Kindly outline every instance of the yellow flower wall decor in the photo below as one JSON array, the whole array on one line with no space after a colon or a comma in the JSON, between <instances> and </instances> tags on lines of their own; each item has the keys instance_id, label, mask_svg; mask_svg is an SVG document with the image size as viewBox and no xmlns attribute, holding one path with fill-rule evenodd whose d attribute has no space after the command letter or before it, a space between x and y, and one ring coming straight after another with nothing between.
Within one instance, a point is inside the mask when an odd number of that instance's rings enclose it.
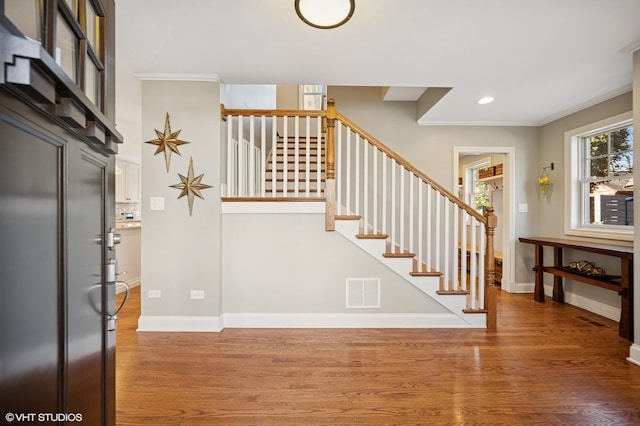
<instances>
[{"instance_id":1,"label":"yellow flower wall decor","mask_svg":"<svg viewBox=\"0 0 640 426\"><path fill-rule=\"evenodd\" d=\"M547 172L547 168L551 168L553 171L553 162L551 167L543 167L543 170L541 174L538 178L538 183L540 187L541 194L543 195L547 195L551 181L549 176Z\"/></svg>"}]
</instances>

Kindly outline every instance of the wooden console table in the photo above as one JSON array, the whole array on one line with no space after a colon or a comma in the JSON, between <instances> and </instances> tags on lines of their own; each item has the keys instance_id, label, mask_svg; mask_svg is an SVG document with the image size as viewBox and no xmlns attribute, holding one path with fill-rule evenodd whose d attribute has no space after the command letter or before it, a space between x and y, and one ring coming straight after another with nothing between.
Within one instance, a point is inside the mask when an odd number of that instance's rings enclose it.
<instances>
[{"instance_id":1,"label":"wooden console table","mask_svg":"<svg viewBox=\"0 0 640 426\"><path fill-rule=\"evenodd\" d=\"M553 300L564 303L563 277L569 279L615 291L621 296L621 315L619 325L619 335L628 340L633 341L633 248L588 242L553 238L519 238L520 242L535 245L535 278L534 299L539 302L544 302L543 272L554 275ZM591 276L574 272L563 265L563 248L589 252L621 258L620 278ZM543 246L554 247L554 259L553 266L544 266L543 251Z\"/></svg>"}]
</instances>

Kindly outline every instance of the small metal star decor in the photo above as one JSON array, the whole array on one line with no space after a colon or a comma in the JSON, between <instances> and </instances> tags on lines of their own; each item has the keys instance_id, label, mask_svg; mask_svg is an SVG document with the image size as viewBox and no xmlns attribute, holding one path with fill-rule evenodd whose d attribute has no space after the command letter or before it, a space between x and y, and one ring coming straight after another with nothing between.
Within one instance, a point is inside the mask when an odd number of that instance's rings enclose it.
<instances>
[{"instance_id":1,"label":"small metal star decor","mask_svg":"<svg viewBox=\"0 0 640 426\"><path fill-rule=\"evenodd\" d=\"M157 139L144 142L150 144L155 145L158 147L154 155L164 152L167 173L169 172L170 162L172 152L181 155L178 148L181 145L191 143L189 142L177 139L181 131L179 130L172 133L170 123L169 114L167 111L166 115L164 131L163 133L155 129Z\"/></svg>"},{"instance_id":2,"label":"small metal star decor","mask_svg":"<svg viewBox=\"0 0 640 426\"><path fill-rule=\"evenodd\" d=\"M190 215L192 217L192 213L194 198L195 196L204 199L200 191L204 189L211 188L212 186L201 183L204 173L194 178L193 161L191 156L189 166L188 173L186 177L178 173L181 183L170 185L173 188L180 189L181 193L179 194L178 199L187 195Z\"/></svg>"}]
</instances>

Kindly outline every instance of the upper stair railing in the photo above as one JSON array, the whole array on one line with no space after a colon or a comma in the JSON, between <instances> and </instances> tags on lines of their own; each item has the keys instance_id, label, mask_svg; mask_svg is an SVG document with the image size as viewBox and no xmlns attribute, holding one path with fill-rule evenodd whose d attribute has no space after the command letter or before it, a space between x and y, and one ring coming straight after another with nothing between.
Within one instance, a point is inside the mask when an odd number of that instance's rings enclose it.
<instances>
[{"instance_id":1,"label":"upper stair railing","mask_svg":"<svg viewBox=\"0 0 640 426\"><path fill-rule=\"evenodd\" d=\"M334 100L330 99L325 111L231 110L222 108L222 118L227 121L226 185L222 196L229 200L238 200L258 198L324 200L326 204L326 230L334 230L336 218L360 218L362 238L383 238L387 240L387 257L409 257L414 258L412 276L436 275L441 277L439 294L467 294L467 312L487 313L487 328L496 329L496 300L494 242L494 232L497 222L491 206L482 215L382 143L336 111Z\"/></svg>"}]
</instances>

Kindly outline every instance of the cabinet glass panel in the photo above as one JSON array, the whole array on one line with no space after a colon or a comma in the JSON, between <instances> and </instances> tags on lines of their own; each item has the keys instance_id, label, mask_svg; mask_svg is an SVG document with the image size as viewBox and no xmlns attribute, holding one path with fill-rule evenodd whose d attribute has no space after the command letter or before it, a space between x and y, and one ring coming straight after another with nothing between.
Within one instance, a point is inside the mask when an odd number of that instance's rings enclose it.
<instances>
[{"instance_id":1,"label":"cabinet glass panel","mask_svg":"<svg viewBox=\"0 0 640 426\"><path fill-rule=\"evenodd\" d=\"M97 22L98 18L94 9L91 1L86 0L86 34L87 40L97 54L97 47L96 43L97 39L97 33L98 27Z\"/></svg>"},{"instance_id":2,"label":"cabinet glass panel","mask_svg":"<svg viewBox=\"0 0 640 426\"><path fill-rule=\"evenodd\" d=\"M77 83L77 62L78 40L69 26L63 18L58 14L56 29L56 37L55 60L69 76L73 81Z\"/></svg>"},{"instance_id":3,"label":"cabinet glass panel","mask_svg":"<svg viewBox=\"0 0 640 426\"><path fill-rule=\"evenodd\" d=\"M99 82L100 75L99 71L96 66L93 62L89 55L86 55L85 62L85 92L87 96L94 104L98 105L99 99L99 95L98 88L100 87Z\"/></svg>"},{"instance_id":4,"label":"cabinet glass panel","mask_svg":"<svg viewBox=\"0 0 640 426\"><path fill-rule=\"evenodd\" d=\"M9 19L23 34L31 39L42 42L42 28L43 4L43 0L4 0L4 13Z\"/></svg>"}]
</instances>

